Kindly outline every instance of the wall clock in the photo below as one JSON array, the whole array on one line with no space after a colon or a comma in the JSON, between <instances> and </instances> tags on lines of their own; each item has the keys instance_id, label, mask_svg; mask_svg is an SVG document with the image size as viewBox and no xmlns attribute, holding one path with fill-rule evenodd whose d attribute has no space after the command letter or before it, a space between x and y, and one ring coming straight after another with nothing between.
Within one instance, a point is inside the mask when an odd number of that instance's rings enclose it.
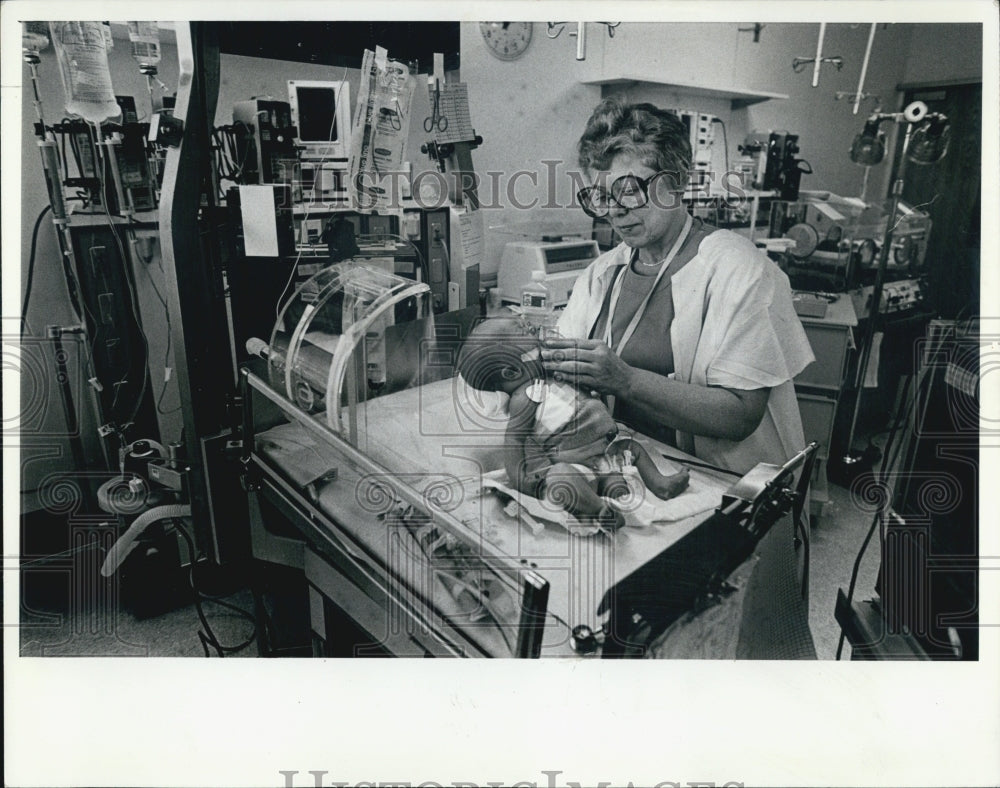
<instances>
[{"instance_id":1,"label":"wall clock","mask_svg":"<svg viewBox=\"0 0 1000 788\"><path fill-rule=\"evenodd\" d=\"M503 60L512 61L523 55L531 41L533 30L533 22L480 22L480 30L483 40L491 54Z\"/></svg>"}]
</instances>

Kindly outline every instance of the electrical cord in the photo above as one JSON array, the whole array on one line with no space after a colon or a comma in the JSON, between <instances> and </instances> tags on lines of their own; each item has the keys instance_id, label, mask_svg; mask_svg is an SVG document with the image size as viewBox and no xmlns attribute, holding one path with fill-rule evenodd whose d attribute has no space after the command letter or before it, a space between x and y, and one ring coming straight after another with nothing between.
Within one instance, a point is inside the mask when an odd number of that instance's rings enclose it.
<instances>
[{"instance_id":1,"label":"electrical cord","mask_svg":"<svg viewBox=\"0 0 1000 788\"><path fill-rule=\"evenodd\" d=\"M730 164L728 143L726 125L722 119L715 117L712 122L717 123L721 126L723 134L724 156L725 166L727 174L730 170Z\"/></svg>"},{"instance_id":2,"label":"electrical cord","mask_svg":"<svg viewBox=\"0 0 1000 788\"><path fill-rule=\"evenodd\" d=\"M197 587L195 576L195 567L197 563L197 555L192 537L184 526L175 520L168 522L168 527L173 527L182 537L186 544L190 564L188 577L191 588L195 595L194 606L202 627L198 634L206 658L211 656L209 645L214 649L218 657L222 658L227 654L236 653L248 647L256 638L256 621L252 615L246 611L221 599L203 595ZM204 600L232 610L253 623L255 627L250 636L244 642L231 646L223 645L218 639L208 620L203 607Z\"/></svg>"},{"instance_id":3,"label":"electrical cord","mask_svg":"<svg viewBox=\"0 0 1000 788\"><path fill-rule=\"evenodd\" d=\"M880 506L872 517L872 522L866 534L853 565L847 595L848 606L853 602L854 595L862 561L872 537L878 527L880 534L880 544L884 544L884 507ZM889 462L889 449L895 437L895 424L886 445L886 452L883 457L883 462L878 475L883 478L887 467L893 467ZM840 660L846 636L845 632L841 628L835 659ZM876 478L876 484L880 483L882 478ZM894 465L896 457L892 457Z\"/></svg>"},{"instance_id":4,"label":"electrical cord","mask_svg":"<svg viewBox=\"0 0 1000 788\"><path fill-rule=\"evenodd\" d=\"M132 317L143 344L144 354L142 365L143 374L141 386L130 414L121 426L122 434L134 423L149 384L148 362L149 358L149 342L140 318L135 285L132 278L126 253L109 208L105 193L104 164L99 148L99 129L94 125L93 134L87 134L93 147L98 177L100 194L105 197L102 202L108 225L119 251L125 281L128 291ZM127 379L128 372L126 368L124 376L115 383L115 391L112 401L111 410L113 414L117 405L121 386Z\"/></svg>"},{"instance_id":5,"label":"electrical cord","mask_svg":"<svg viewBox=\"0 0 1000 788\"><path fill-rule=\"evenodd\" d=\"M440 244L445 258L445 271L449 270L451 266L450 254L448 246L444 238L430 239Z\"/></svg>"},{"instance_id":6,"label":"electrical cord","mask_svg":"<svg viewBox=\"0 0 1000 788\"><path fill-rule=\"evenodd\" d=\"M163 364L164 370L164 380L156 400L156 411L162 415L170 415L181 410L180 405L168 411L163 410L162 405L168 386L169 381L166 376L166 370L170 368L172 357L172 324L168 305L166 299L151 275L148 279L151 287L164 309L166 328L166 345ZM162 260L158 258L156 262L161 274L166 277L165 271L162 264ZM130 225L134 221L130 216Z\"/></svg>"},{"instance_id":7,"label":"electrical cord","mask_svg":"<svg viewBox=\"0 0 1000 788\"><path fill-rule=\"evenodd\" d=\"M29 255L27 278L21 312L21 320L20 337L24 339L24 332L27 325L27 317L33 285L33 281L36 258L38 233L42 221L47 211L52 210L51 203L44 207L37 217L32 233L32 238ZM81 306L90 318L93 325L98 326L99 322L87 306L85 299L79 302L73 297L73 293L80 293L81 289L71 265L64 265L64 273L70 281L66 282L71 305L79 322L84 325L84 317L79 310ZM88 357L86 363L87 368L93 371L93 357L95 338L91 343L86 345L88 352ZM78 199L74 197L68 200Z\"/></svg>"},{"instance_id":8,"label":"electrical cord","mask_svg":"<svg viewBox=\"0 0 1000 788\"><path fill-rule=\"evenodd\" d=\"M23 340L27 324L27 317L33 285L33 281L36 258L38 233L42 221L47 211L51 211L51 204L44 207L37 217L32 233L32 240L29 255L28 270L24 296L22 304L20 335ZM72 280L73 286L70 290L70 300L78 320L83 324L83 317L80 313L78 304L72 296L72 292L80 293L80 286L71 267L67 265L63 268L66 275ZM93 357L95 338L92 343L87 344L88 356L86 363L87 368L93 371ZM99 325L98 321L86 305L86 301L81 301L82 306L91 319L93 325ZM69 289L70 283L66 282Z\"/></svg>"},{"instance_id":9,"label":"electrical cord","mask_svg":"<svg viewBox=\"0 0 1000 788\"><path fill-rule=\"evenodd\" d=\"M214 165L219 182L226 180L236 183L240 182L250 149L250 139L253 135L252 129L241 121L237 121L233 124L215 127L212 131ZM238 136L246 138L246 143L243 147L243 154L238 163L239 151L240 146ZM220 197L224 196L220 185Z\"/></svg>"},{"instance_id":10,"label":"electrical cord","mask_svg":"<svg viewBox=\"0 0 1000 788\"><path fill-rule=\"evenodd\" d=\"M903 423L908 423L920 398L927 393L925 390L933 377L925 370L920 378L913 398L909 403L905 411L898 411L885 445L882 462L878 475L875 480L877 485L884 485L887 472L896 466L903 443L894 446L899 428ZM885 544L885 513L888 506L888 500L885 505L879 507L873 517L871 525L868 530L857 555L853 566L847 594L848 605L852 604L861 564L869 543L877 527L880 533L881 545ZM835 659L841 658L846 635L842 628L839 638ZM900 401L905 401L912 379L908 377ZM890 454L894 447L896 451L890 461ZM942 336L939 346L945 340Z\"/></svg>"},{"instance_id":11,"label":"electrical cord","mask_svg":"<svg viewBox=\"0 0 1000 788\"><path fill-rule=\"evenodd\" d=\"M24 332L27 322L27 315L32 289L36 255L38 233L43 219L46 213L52 209L51 204L48 204L40 211L33 227L31 244L30 248L26 283L21 313L22 320L21 325L21 337L24 338Z\"/></svg>"},{"instance_id":12,"label":"electrical cord","mask_svg":"<svg viewBox=\"0 0 1000 788\"><path fill-rule=\"evenodd\" d=\"M249 141L243 148L243 155L236 167L233 173L233 180L241 179L250 149ZM241 121L237 121L234 125L234 129L238 129L245 137L252 137L253 133L251 128ZM234 133L230 136L231 158L235 164L236 157L239 151L239 145Z\"/></svg>"}]
</instances>

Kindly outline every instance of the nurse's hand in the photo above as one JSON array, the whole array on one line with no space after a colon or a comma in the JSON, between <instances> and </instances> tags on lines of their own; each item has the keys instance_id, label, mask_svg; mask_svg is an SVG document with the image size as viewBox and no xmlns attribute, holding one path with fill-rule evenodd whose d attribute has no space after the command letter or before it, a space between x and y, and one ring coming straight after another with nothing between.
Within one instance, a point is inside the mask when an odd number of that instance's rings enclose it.
<instances>
[{"instance_id":1,"label":"nurse's hand","mask_svg":"<svg viewBox=\"0 0 1000 788\"><path fill-rule=\"evenodd\" d=\"M554 379L569 382L584 390L593 390L601 394L621 396L628 391L632 368L620 359L603 341L595 340L552 338L544 341L542 345L541 358L545 369Z\"/></svg>"}]
</instances>

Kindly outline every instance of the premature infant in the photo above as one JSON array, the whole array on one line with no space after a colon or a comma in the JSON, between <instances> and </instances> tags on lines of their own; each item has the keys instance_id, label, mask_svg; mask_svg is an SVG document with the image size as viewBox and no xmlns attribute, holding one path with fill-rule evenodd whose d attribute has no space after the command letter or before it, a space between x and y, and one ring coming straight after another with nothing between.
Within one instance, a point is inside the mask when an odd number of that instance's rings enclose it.
<instances>
[{"instance_id":1,"label":"premature infant","mask_svg":"<svg viewBox=\"0 0 1000 788\"><path fill-rule=\"evenodd\" d=\"M561 506L580 520L617 528L624 521L620 512L608 506L604 498L618 499L630 493L622 468L633 463L647 489L662 500L680 494L688 485L688 470L667 476L659 471L644 448L628 436L618 434L617 426L602 400L587 396L570 384L545 380L545 373L539 358L539 341L515 318L494 318L477 325L459 353L458 370L464 380L476 390L506 392L510 397L505 447L505 467L511 485L520 492Z\"/></svg>"}]
</instances>

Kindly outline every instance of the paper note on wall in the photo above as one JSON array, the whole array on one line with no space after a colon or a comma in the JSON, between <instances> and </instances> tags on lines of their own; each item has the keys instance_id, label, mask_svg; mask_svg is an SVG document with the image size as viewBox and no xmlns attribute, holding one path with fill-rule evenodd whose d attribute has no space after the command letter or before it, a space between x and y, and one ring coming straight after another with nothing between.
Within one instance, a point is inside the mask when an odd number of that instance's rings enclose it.
<instances>
[{"instance_id":1,"label":"paper note on wall","mask_svg":"<svg viewBox=\"0 0 1000 788\"><path fill-rule=\"evenodd\" d=\"M440 89L440 94L438 98L438 113L448 120L446 130L434 132L435 141L439 143L451 143L474 140L475 134L471 122L468 93L468 85L464 83L439 83ZM434 107L434 87L429 87L431 106Z\"/></svg>"},{"instance_id":2,"label":"paper note on wall","mask_svg":"<svg viewBox=\"0 0 1000 788\"><path fill-rule=\"evenodd\" d=\"M463 269L475 265L482 265L485 245L484 232L484 224L481 210L463 212L458 216L459 224L462 261Z\"/></svg>"},{"instance_id":3,"label":"paper note on wall","mask_svg":"<svg viewBox=\"0 0 1000 788\"><path fill-rule=\"evenodd\" d=\"M279 250L277 230L274 187L270 185L239 185L240 209L243 227L244 252L246 257L274 257L279 255Z\"/></svg>"}]
</instances>

